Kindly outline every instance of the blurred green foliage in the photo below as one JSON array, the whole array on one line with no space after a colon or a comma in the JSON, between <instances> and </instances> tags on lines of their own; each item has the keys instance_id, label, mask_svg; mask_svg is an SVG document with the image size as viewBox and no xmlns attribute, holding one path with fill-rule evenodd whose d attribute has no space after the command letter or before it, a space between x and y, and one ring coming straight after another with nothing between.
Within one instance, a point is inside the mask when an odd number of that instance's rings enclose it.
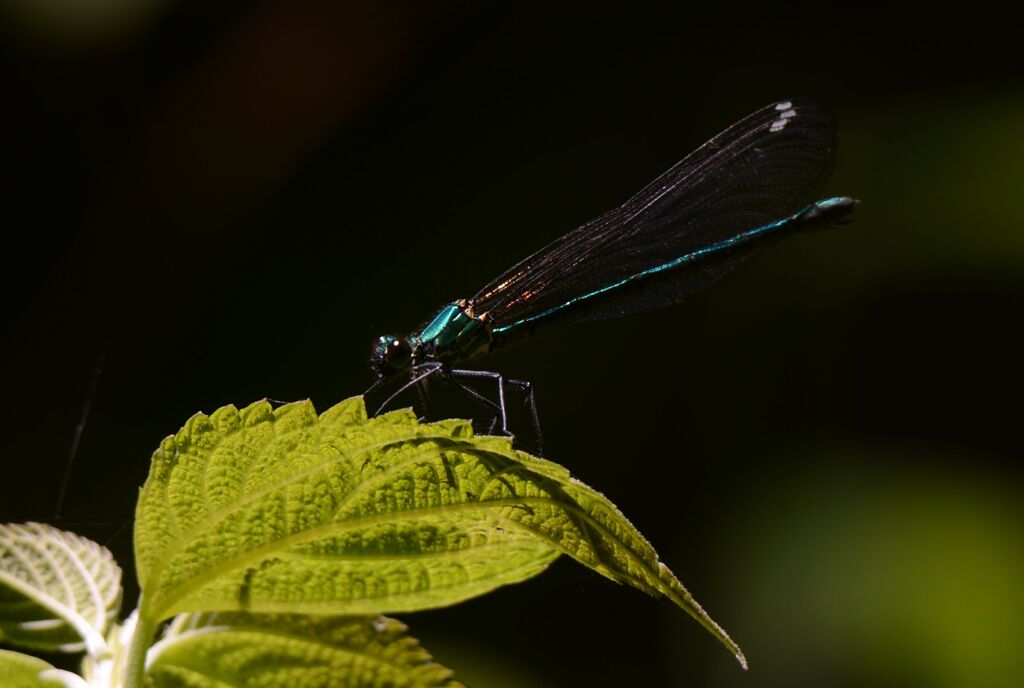
<instances>
[{"instance_id":1,"label":"blurred green foliage","mask_svg":"<svg viewBox=\"0 0 1024 688\"><path fill-rule=\"evenodd\" d=\"M1019 486L1006 484L996 474L948 469L951 458L890 450L823 450L790 459L749 479L757 484L759 495L746 504L733 504L734 515L721 530L723 543L718 563L736 594L732 602L737 637L750 640L749 654L761 660L750 672L751 686L890 685L991 688L1024 684L1024 672L1018 660L1020 640L1024 635L1024 590L1019 583L1024 579L1024 496ZM723 675L715 685L735 685L733 679Z\"/></svg>"}]
</instances>

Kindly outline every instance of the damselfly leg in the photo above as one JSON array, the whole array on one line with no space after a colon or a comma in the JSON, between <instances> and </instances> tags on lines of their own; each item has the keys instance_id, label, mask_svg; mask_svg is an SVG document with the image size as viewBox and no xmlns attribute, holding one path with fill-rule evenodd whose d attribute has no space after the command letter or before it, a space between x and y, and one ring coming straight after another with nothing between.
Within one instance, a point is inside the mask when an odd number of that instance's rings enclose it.
<instances>
[{"instance_id":1,"label":"damselfly leg","mask_svg":"<svg viewBox=\"0 0 1024 688\"><path fill-rule=\"evenodd\" d=\"M539 456L543 456L543 441L532 383L528 381L509 379L497 372L465 369L454 369L446 372L454 380L462 379L473 380L486 380L492 382L496 389L499 426L501 434L516 438L515 434L509 430L507 395L507 388L511 387L521 391L523 396L523 404L529 415L533 433L535 445L532 449Z\"/></svg>"},{"instance_id":2,"label":"damselfly leg","mask_svg":"<svg viewBox=\"0 0 1024 688\"><path fill-rule=\"evenodd\" d=\"M473 408L468 412L478 431L511 437L520 447L541 456L543 452L543 443L533 388L528 381L508 379L496 372L465 369L448 369L435 361L413 367L408 377L401 380L396 388L389 387L380 380L372 385L364 394L368 399L367 409L373 415L410 405L423 420L433 420L450 415L459 415L458 409L451 413L433 413L445 405L445 399L431 393L431 383L438 382L457 391L459 397L470 402ZM522 405L529 417L533 441L525 442L512 430L508 412L510 397L521 397ZM482 382L494 387L491 395L473 387ZM382 402L377 400L378 393L386 395ZM410 399L408 394L416 393L416 398ZM481 418L481 411L487 418Z\"/></svg>"}]
</instances>

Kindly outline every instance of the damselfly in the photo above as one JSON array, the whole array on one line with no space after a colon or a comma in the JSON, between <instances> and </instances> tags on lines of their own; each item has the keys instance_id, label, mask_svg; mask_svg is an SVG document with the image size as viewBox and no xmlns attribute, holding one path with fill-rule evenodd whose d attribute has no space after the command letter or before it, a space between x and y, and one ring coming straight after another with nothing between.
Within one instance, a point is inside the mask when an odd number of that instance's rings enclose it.
<instances>
[{"instance_id":1,"label":"damselfly","mask_svg":"<svg viewBox=\"0 0 1024 688\"><path fill-rule=\"evenodd\" d=\"M858 201L844 196L816 200L832 169L836 137L831 119L811 100L788 100L762 107L711 139L620 206L575 229L507 270L473 295L445 305L426 325L407 337L385 335L376 340L371 364L379 379L371 391L386 380L407 374L408 380L376 407L376 413L386 409L404 392L435 376L445 379L495 412L491 429L509 434L506 394L509 386L521 389L529 406L540 451L540 431L531 387L528 382L505 379L500 373L460 368L463 362L528 336L553 323L607 318L674 304L712 284L753 253L779 239L801 231L823 228L846 221ZM497 400L487 399L464 382L483 379L494 382Z\"/></svg>"}]
</instances>

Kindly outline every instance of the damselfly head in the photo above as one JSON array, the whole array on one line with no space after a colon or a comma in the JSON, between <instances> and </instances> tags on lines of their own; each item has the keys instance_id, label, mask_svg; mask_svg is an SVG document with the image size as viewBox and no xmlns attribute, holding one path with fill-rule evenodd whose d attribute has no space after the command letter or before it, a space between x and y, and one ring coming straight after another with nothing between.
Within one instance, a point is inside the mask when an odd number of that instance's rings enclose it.
<instances>
[{"instance_id":1,"label":"damselfly head","mask_svg":"<svg viewBox=\"0 0 1024 688\"><path fill-rule=\"evenodd\" d=\"M386 335L378 338L371 356L371 365L379 377L389 377L394 374L409 368L412 361L412 347L407 338Z\"/></svg>"}]
</instances>

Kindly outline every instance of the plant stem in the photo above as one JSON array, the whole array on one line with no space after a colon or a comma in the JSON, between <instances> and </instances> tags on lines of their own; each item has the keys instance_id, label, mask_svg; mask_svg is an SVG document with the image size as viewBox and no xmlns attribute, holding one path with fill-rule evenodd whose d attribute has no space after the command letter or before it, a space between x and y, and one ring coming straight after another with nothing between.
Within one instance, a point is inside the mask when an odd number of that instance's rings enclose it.
<instances>
[{"instance_id":1,"label":"plant stem","mask_svg":"<svg viewBox=\"0 0 1024 688\"><path fill-rule=\"evenodd\" d=\"M143 688L144 683L145 663L147 651L151 645L155 629L155 625L146 613L144 601L140 595L137 620L128 649L128 655L126 664L123 684L124 688Z\"/></svg>"}]
</instances>

